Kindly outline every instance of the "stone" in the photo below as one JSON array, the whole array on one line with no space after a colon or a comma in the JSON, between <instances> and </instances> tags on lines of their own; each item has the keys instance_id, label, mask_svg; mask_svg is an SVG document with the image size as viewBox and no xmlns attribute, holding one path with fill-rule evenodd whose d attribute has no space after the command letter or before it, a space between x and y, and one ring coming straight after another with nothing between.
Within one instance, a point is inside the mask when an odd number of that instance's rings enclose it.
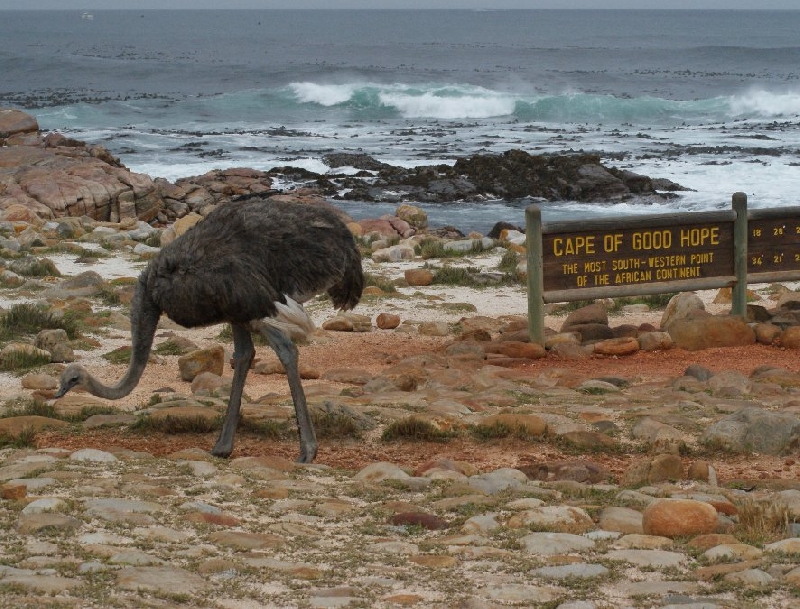
<instances>
[{"instance_id":1,"label":"stone","mask_svg":"<svg viewBox=\"0 0 800 609\"><path fill-rule=\"evenodd\" d=\"M395 210L395 215L406 222L412 227L416 229L425 229L428 225L428 216L421 208L407 203L404 203Z\"/></svg>"},{"instance_id":2,"label":"stone","mask_svg":"<svg viewBox=\"0 0 800 609\"><path fill-rule=\"evenodd\" d=\"M744 455L752 451L772 455L778 455L794 449L800 444L800 418L785 412L773 412L755 407L746 407L708 426L699 439L704 444Z\"/></svg>"},{"instance_id":3,"label":"stone","mask_svg":"<svg viewBox=\"0 0 800 609\"><path fill-rule=\"evenodd\" d=\"M124 568L116 573L116 585L125 590L140 590L151 591L163 594L182 595L202 594L207 588L208 584L203 578L184 569L167 566L134 566Z\"/></svg>"},{"instance_id":4,"label":"stone","mask_svg":"<svg viewBox=\"0 0 800 609\"><path fill-rule=\"evenodd\" d=\"M601 556L609 560L627 562L637 566L652 569L679 568L687 559L686 555L682 553L656 549L652 550L644 549L623 549L619 550L612 550Z\"/></svg>"},{"instance_id":5,"label":"stone","mask_svg":"<svg viewBox=\"0 0 800 609\"><path fill-rule=\"evenodd\" d=\"M667 305L660 321L660 326L663 331L669 332L671 326L675 321L689 317L694 313L698 311L705 311L705 305L700 297L695 292L682 292L672 297Z\"/></svg>"},{"instance_id":6,"label":"stone","mask_svg":"<svg viewBox=\"0 0 800 609\"><path fill-rule=\"evenodd\" d=\"M35 432L46 429L56 429L69 427L69 423L61 420L37 415L22 415L3 418L0 418L0 436L4 435L13 438L18 438L26 433Z\"/></svg>"},{"instance_id":7,"label":"stone","mask_svg":"<svg viewBox=\"0 0 800 609\"><path fill-rule=\"evenodd\" d=\"M691 351L722 347L747 346L755 343L755 333L742 317L730 315L723 316L708 316L700 318L685 318L675 320L669 324L669 333L676 347Z\"/></svg>"},{"instance_id":8,"label":"stone","mask_svg":"<svg viewBox=\"0 0 800 609\"><path fill-rule=\"evenodd\" d=\"M62 514L50 513L38 513L21 515L17 523L16 529L21 533L26 535L47 532L66 532L70 533L82 527L84 523L79 519Z\"/></svg>"},{"instance_id":9,"label":"stone","mask_svg":"<svg viewBox=\"0 0 800 609\"><path fill-rule=\"evenodd\" d=\"M783 336L785 332L777 325L770 323L757 323L754 328L757 343L768 345L780 344L785 348L795 349L800 347L800 326L787 327L787 331L794 328L799 330L791 333L788 344L783 342Z\"/></svg>"},{"instance_id":10,"label":"stone","mask_svg":"<svg viewBox=\"0 0 800 609\"><path fill-rule=\"evenodd\" d=\"M25 133L38 133L39 127L37 120L29 114L20 110L9 108L0 108L0 139L6 139L16 134Z\"/></svg>"},{"instance_id":11,"label":"stone","mask_svg":"<svg viewBox=\"0 0 800 609\"><path fill-rule=\"evenodd\" d=\"M18 342L9 342L0 351L0 366L7 370L13 370L18 367L18 362L23 358L25 362L33 359L37 360L40 365L50 362L52 357L49 351L37 348L31 344Z\"/></svg>"},{"instance_id":12,"label":"stone","mask_svg":"<svg viewBox=\"0 0 800 609\"><path fill-rule=\"evenodd\" d=\"M388 330L397 328L401 324L401 319L399 315L384 312L379 314L376 318L376 326L380 329Z\"/></svg>"},{"instance_id":13,"label":"stone","mask_svg":"<svg viewBox=\"0 0 800 609\"><path fill-rule=\"evenodd\" d=\"M758 341L767 344L771 344L776 341L782 347L788 349L800 349L800 326L791 326L776 334L775 329L780 331L780 327L771 325L765 329L761 329L761 333L766 335L763 340ZM769 338L770 342L766 342Z\"/></svg>"},{"instance_id":14,"label":"stone","mask_svg":"<svg viewBox=\"0 0 800 609\"><path fill-rule=\"evenodd\" d=\"M499 341L483 347L487 353L497 353L511 358L534 359L540 359L546 357L547 353L545 348L537 343L530 342L510 341Z\"/></svg>"},{"instance_id":15,"label":"stone","mask_svg":"<svg viewBox=\"0 0 800 609\"><path fill-rule=\"evenodd\" d=\"M717 512L714 507L705 502L680 499L660 499L647 506L643 512L642 527L645 534L662 536L671 538L687 536L709 534L715 532L717 525Z\"/></svg>"},{"instance_id":16,"label":"stone","mask_svg":"<svg viewBox=\"0 0 800 609\"><path fill-rule=\"evenodd\" d=\"M655 351L671 349L674 345L672 338L668 332L660 331L654 331L652 332L643 332L638 335L639 348L643 351Z\"/></svg>"},{"instance_id":17,"label":"stone","mask_svg":"<svg viewBox=\"0 0 800 609\"><path fill-rule=\"evenodd\" d=\"M532 527L538 530L545 530L566 533L584 533L594 528L594 523L589 515L582 508L569 506L560 506L544 506L532 508L518 513L509 518L507 526L514 528Z\"/></svg>"},{"instance_id":18,"label":"stone","mask_svg":"<svg viewBox=\"0 0 800 609\"><path fill-rule=\"evenodd\" d=\"M594 353L599 355L614 356L623 356L630 355L637 352L640 348L639 341L634 337L619 337L600 341L594 344Z\"/></svg>"},{"instance_id":19,"label":"stone","mask_svg":"<svg viewBox=\"0 0 800 609\"><path fill-rule=\"evenodd\" d=\"M642 523L643 517L642 512L626 507L611 506L604 508L600 514L598 523L601 529L611 531L615 531L627 534L639 534L643 533L643 527Z\"/></svg>"},{"instance_id":20,"label":"stone","mask_svg":"<svg viewBox=\"0 0 800 609\"><path fill-rule=\"evenodd\" d=\"M572 564L542 567L535 569L531 572L534 575L548 579L563 580L582 580L606 576L609 572L607 568L599 564L583 563L572 563ZM565 605L559 605L560 608Z\"/></svg>"},{"instance_id":21,"label":"stone","mask_svg":"<svg viewBox=\"0 0 800 609\"><path fill-rule=\"evenodd\" d=\"M72 461L80 461L103 462L107 463L117 461L117 458L112 454L108 452L96 449L80 449L70 454L69 459Z\"/></svg>"},{"instance_id":22,"label":"stone","mask_svg":"<svg viewBox=\"0 0 800 609\"><path fill-rule=\"evenodd\" d=\"M32 373L24 376L21 382L22 387L26 389L37 390L53 390L58 389L59 383L57 379L47 374L40 374Z\"/></svg>"},{"instance_id":23,"label":"stone","mask_svg":"<svg viewBox=\"0 0 800 609\"><path fill-rule=\"evenodd\" d=\"M353 476L354 480L369 482L378 482L386 480L404 480L410 478L409 474L397 466L387 462L379 462L368 465Z\"/></svg>"},{"instance_id":24,"label":"stone","mask_svg":"<svg viewBox=\"0 0 800 609\"><path fill-rule=\"evenodd\" d=\"M405 280L410 287L422 287L431 285L434 279L434 274L431 270L423 268L417 269L407 269L404 273Z\"/></svg>"},{"instance_id":25,"label":"stone","mask_svg":"<svg viewBox=\"0 0 800 609\"><path fill-rule=\"evenodd\" d=\"M639 486L645 484L650 484L672 480L679 480L683 478L683 465L679 456L675 454L661 454L653 457L639 459L631 463L624 473L620 482L625 486Z\"/></svg>"},{"instance_id":26,"label":"stone","mask_svg":"<svg viewBox=\"0 0 800 609\"><path fill-rule=\"evenodd\" d=\"M181 379L185 381L190 382L199 374L203 372L210 372L222 377L224 364L224 349L221 345L207 349L197 350L178 358L178 363Z\"/></svg>"},{"instance_id":27,"label":"stone","mask_svg":"<svg viewBox=\"0 0 800 609\"><path fill-rule=\"evenodd\" d=\"M586 537L569 533L549 532L538 532L520 538L519 541L525 551L530 554L543 555L555 555L566 554L574 552L589 551L594 548L595 542Z\"/></svg>"}]
</instances>

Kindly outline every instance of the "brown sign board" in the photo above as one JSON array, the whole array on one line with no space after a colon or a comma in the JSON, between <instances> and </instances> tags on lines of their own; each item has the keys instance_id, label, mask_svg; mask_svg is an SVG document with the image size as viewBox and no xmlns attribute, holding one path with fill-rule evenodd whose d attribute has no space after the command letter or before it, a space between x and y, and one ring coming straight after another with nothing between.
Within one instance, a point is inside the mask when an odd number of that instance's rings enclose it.
<instances>
[{"instance_id":1,"label":"brown sign board","mask_svg":"<svg viewBox=\"0 0 800 609\"><path fill-rule=\"evenodd\" d=\"M784 217L782 218L754 219L748 220L747 268L749 273L763 273L777 271L800 270L800 217Z\"/></svg>"},{"instance_id":2,"label":"brown sign board","mask_svg":"<svg viewBox=\"0 0 800 609\"><path fill-rule=\"evenodd\" d=\"M732 221L702 223L629 228L542 233L543 288L546 292L551 291L657 283L734 275L734 227Z\"/></svg>"}]
</instances>

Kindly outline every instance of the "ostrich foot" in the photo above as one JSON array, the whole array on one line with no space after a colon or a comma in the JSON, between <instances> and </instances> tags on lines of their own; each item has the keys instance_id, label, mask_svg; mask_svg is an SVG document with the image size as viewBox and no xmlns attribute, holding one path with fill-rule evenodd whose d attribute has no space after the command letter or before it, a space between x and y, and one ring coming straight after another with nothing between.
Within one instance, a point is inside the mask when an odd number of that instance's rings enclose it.
<instances>
[{"instance_id":1,"label":"ostrich foot","mask_svg":"<svg viewBox=\"0 0 800 609\"><path fill-rule=\"evenodd\" d=\"M232 451L232 447L223 445L219 440L210 453L215 457L226 458L230 457Z\"/></svg>"},{"instance_id":2,"label":"ostrich foot","mask_svg":"<svg viewBox=\"0 0 800 609\"><path fill-rule=\"evenodd\" d=\"M312 463L315 458L317 453L317 449L316 445L309 447L301 446L301 451L296 461L298 463Z\"/></svg>"}]
</instances>

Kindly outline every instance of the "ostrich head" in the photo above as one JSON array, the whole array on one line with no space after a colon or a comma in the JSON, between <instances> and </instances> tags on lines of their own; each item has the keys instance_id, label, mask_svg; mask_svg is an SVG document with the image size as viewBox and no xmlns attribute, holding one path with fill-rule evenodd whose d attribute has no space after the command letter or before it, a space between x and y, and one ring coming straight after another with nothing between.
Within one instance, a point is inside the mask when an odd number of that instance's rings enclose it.
<instances>
[{"instance_id":1,"label":"ostrich head","mask_svg":"<svg viewBox=\"0 0 800 609\"><path fill-rule=\"evenodd\" d=\"M73 388L78 387L87 387L89 379L89 373L81 364L73 363L68 365L62 373L60 379L60 386L55 396L56 398L60 398Z\"/></svg>"}]
</instances>

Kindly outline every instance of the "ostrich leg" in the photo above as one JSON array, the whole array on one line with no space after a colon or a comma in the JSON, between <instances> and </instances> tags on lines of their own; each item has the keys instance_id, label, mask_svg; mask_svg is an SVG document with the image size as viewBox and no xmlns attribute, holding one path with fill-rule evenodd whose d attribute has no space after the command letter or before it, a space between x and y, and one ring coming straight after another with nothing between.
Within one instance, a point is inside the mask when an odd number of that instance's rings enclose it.
<instances>
[{"instance_id":1,"label":"ostrich leg","mask_svg":"<svg viewBox=\"0 0 800 609\"><path fill-rule=\"evenodd\" d=\"M228 457L232 453L235 433L239 422L241 402L246 378L255 353L250 331L244 326L237 324L232 324L234 344L234 371L229 404L225 414L222 431L212 451L213 456Z\"/></svg>"},{"instance_id":2,"label":"ostrich leg","mask_svg":"<svg viewBox=\"0 0 800 609\"><path fill-rule=\"evenodd\" d=\"M312 420L309 413L303 388L301 383L298 365L298 352L296 346L284 332L263 322L254 322L254 328L261 332L277 355L285 369L295 409L299 435L300 451L298 462L305 463L312 463L317 453L317 442Z\"/></svg>"}]
</instances>

